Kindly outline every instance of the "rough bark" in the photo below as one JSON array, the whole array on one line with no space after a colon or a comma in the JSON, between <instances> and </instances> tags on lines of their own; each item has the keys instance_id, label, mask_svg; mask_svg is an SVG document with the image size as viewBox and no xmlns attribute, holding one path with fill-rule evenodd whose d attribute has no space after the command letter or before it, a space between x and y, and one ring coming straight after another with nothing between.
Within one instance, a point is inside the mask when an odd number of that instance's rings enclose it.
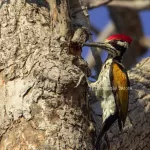
<instances>
[{"instance_id":1,"label":"rough bark","mask_svg":"<svg viewBox=\"0 0 150 150\"><path fill-rule=\"evenodd\" d=\"M9 1L4 1L1 6L0 11L0 87L0 150L19 150L23 149L30 150L47 150L69 150L74 149L79 150L84 149L89 150L93 149L92 136L90 128L91 123L89 119L89 111L86 93L87 89L86 78L88 74L88 68L86 62L80 57L81 51L81 47L78 40L81 42L86 42L88 26L86 15L81 8L81 4L79 1L73 2L65 0L47 0L47 2L43 0L11 0ZM78 12L74 12L78 9Z\"/></svg>"}]
</instances>

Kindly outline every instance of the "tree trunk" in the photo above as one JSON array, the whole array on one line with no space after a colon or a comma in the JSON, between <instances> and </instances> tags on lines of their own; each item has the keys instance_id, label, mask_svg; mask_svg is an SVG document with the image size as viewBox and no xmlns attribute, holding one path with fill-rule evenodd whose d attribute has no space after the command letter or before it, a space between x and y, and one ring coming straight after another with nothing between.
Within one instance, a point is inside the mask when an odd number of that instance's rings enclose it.
<instances>
[{"instance_id":1,"label":"tree trunk","mask_svg":"<svg viewBox=\"0 0 150 150\"><path fill-rule=\"evenodd\" d=\"M1 94L0 103L0 150L74 150L79 150L84 149L89 150L93 150L92 136L93 138L90 119L86 93L87 89L86 77L89 71L86 62L80 57L81 53L81 47L79 42L84 43L87 37L89 28L86 13L82 11L80 1L54 0L47 0L47 2L43 0L11 0L9 1L2 1L0 9L0 85L0 96Z\"/></svg>"}]
</instances>

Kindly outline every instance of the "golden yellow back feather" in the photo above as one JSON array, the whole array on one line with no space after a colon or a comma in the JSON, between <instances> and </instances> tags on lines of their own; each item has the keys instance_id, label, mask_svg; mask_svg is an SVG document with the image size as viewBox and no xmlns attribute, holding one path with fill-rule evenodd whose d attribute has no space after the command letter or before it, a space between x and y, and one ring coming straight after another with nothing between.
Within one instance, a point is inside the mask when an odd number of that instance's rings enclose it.
<instances>
[{"instance_id":1,"label":"golden yellow back feather","mask_svg":"<svg viewBox=\"0 0 150 150\"><path fill-rule=\"evenodd\" d=\"M112 71L113 79L112 86L115 92L114 95L115 93L115 98L117 106L117 107L119 110L119 115L121 120L122 120L124 126L124 124L127 116L128 108L128 100L129 94L128 85L129 87L128 83L128 79L127 75L124 71L117 63L113 63L112 66Z\"/></svg>"}]
</instances>

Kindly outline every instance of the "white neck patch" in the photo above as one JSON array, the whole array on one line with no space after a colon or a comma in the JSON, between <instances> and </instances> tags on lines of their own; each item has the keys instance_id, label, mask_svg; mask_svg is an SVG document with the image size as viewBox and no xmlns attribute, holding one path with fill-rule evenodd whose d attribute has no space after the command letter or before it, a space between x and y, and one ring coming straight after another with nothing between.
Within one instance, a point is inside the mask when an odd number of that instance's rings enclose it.
<instances>
[{"instance_id":1,"label":"white neck patch","mask_svg":"<svg viewBox=\"0 0 150 150\"><path fill-rule=\"evenodd\" d=\"M128 49L129 44L127 42L117 41L117 44L127 49Z\"/></svg>"}]
</instances>

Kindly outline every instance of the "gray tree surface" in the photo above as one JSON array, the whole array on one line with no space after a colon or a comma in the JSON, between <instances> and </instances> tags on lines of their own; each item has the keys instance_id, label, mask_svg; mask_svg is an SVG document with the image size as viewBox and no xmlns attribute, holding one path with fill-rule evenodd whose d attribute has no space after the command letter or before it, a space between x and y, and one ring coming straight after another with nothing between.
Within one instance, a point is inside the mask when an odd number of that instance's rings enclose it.
<instances>
[{"instance_id":1,"label":"gray tree surface","mask_svg":"<svg viewBox=\"0 0 150 150\"><path fill-rule=\"evenodd\" d=\"M1 0L0 7L0 94L0 150L93 150L95 137L93 125L91 121L90 109L87 95L88 91L87 78L90 74L88 66L81 56L81 43L84 43L88 38L90 31L87 9L80 0L46 0L48 1L40 0ZM111 149L128 150L149 150L150 148L150 70L150 58L147 58L130 71L129 74L132 90L131 88L129 111L129 117L124 130L121 134L115 124L108 133L108 139Z\"/></svg>"}]
</instances>

